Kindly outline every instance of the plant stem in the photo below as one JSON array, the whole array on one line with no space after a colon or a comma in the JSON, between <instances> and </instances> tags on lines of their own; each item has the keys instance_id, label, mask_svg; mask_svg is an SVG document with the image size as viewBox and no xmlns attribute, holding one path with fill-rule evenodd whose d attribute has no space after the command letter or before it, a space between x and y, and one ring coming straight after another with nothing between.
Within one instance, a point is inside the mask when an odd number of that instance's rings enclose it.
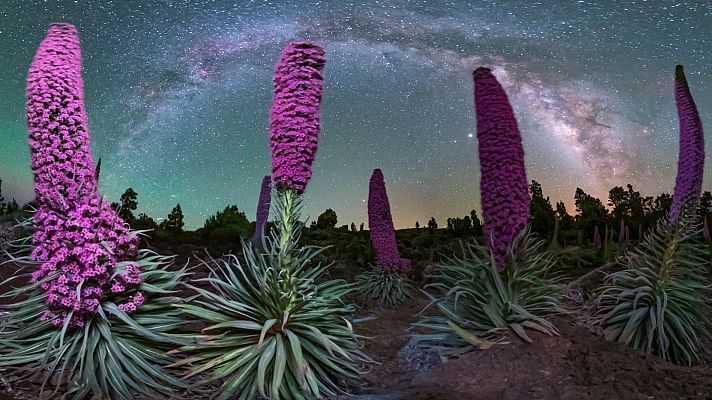
<instances>
[{"instance_id":1,"label":"plant stem","mask_svg":"<svg viewBox=\"0 0 712 400\"><path fill-rule=\"evenodd\" d=\"M299 222L299 210L300 194L290 188L281 188L277 190L278 219L276 222L279 235L279 239L278 244L279 248L278 259L279 274L281 275L283 293L287 302L286 311L290 310L297 299L296 283L291 273L292 255L293 250L296 243L295 236L300 229Z\"/></svg>"}]
</instances>

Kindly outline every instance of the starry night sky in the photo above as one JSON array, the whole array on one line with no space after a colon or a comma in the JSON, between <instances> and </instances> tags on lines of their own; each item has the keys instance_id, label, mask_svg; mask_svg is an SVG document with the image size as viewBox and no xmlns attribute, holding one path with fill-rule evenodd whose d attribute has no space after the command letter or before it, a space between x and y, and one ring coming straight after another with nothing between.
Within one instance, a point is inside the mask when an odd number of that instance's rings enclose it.
<instances>
[{"instance_id":1,"label":"starry night sky","mask_svg":"<svg viewBox=\"0 0 712 400\"><path fill-rule=\"evenodd\" d=\"M433 215L443 226L447 217L464 216L474 207L479 211L479 175L471 71L481 65L492 67L511 98L523 137L529 179L538 180L553 201L564 200L571 213L576 186L605 201L610 187L630 183L645 196L672 191L676 169L678 129L673 92L674 66L682 63L707 130L712 128L712 2L701 1L474 1L466 2L416 1L213 1L123 0L69 1L1 0L0 5L0 169L5 197L27 202L33 196L24 113L26 72L50 22L68 22L77 25L82 42L86 103L94 157L102 159L101 192L113 202L130 186L138 192L139 210L156 218L165 217L176 203L181 203L188 228L200 227L207 216L234 203L253 220L261 180L269 171L268 119L272 96L272 72L283 46L293 40L312 40L325 47L327 58L320 141L313 178L307 190L305 213L315 219L326 207L336 210L340 225L365 222L368 181L373 168L383 168L397 229L424 223ZM712 186L712 164L708 164L704 188Z\"/></svg>"}]
</instances>

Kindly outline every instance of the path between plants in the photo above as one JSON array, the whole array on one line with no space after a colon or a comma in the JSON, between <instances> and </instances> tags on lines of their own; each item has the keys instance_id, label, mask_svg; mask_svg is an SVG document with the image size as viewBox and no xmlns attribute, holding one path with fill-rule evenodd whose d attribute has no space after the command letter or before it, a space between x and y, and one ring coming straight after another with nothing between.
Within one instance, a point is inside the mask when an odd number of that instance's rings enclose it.
<instances>
[{"instance_id":1,"label":"path between plants","mask_svg":"<svg viewBox=\"0 0 712 400\"><path fill-rule=\"evenodd\" d=\"M377 318L360 324L356 328L358 333L372 338L366 342L366 352L379 363L365 378L365 386L355 390L357 399L387 400L406 399L420 400L453 399L483 400L560 399L583 400L592 399L712 399L712 368L706 365L689 368L674 365L656 357L642 355L622 344L603 340L584 327L576 324L571 316L557 318L555 322L561 331L561 336L555 338L533 332L534 343L528 344L513 338L510 344L496 346L488 350L471 352L460 358L442 363L437 358L429 360L408 360L410 347L403 351L408 344L410 324L418 318L413 316L422 309L425 303L416 303L393 310L377 310L369 313Z\"/></svg>"}]
</instances>

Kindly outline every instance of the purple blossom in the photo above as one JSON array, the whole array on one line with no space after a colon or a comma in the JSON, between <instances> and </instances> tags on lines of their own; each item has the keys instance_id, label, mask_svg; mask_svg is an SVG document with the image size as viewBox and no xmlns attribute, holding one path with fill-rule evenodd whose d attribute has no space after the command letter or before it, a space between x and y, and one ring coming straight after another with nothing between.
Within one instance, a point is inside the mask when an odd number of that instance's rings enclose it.
<instances>
[{"instance_id":1,"label":"purple blossom","mask_svg":"<svg viewBox=\"0 0 712 400\"><path fill-rule=\"evenodd\" d=\"M383 175L381 169L375 169L370 179L369 187L368 208L369 233L376 258L376 263L381 267L387 270L401 273L405 273L409 271L411 266L410 260L401 258L398 251L395 232Z\"/></svg>"},{"instance_id":2,"label":"purple blossom","mask_svg":"<svg viewBox=\"0 0 712 400\"><path fill-rule=\"evenodd\" d=\"M505 92L489 68L479 67L473 74L481 179L480 184L483 213L485 241L491 250L500 270L503 270L508 247L512 241L527 225L531 201L525 167L522 141L514 114Z\"/></svg>"},{"instance_id":3,"label":"purple blossom","mask_svg":"<svg viewBox=\"0 0 712 400\"><path fill-rule=\"evenodd\" d=\"M37 229L33 236L34 249L31 254L33 260L40 263L40 267L32 275L32 280L37 281L49 276L54 277L40 286L49 294L47 302L48 309L42 318L60 326L69 311L73 311L71 326L81 326L85 315L95 313L98 305L103 300L110 299L120 306L124 304L136 304L134 298L142 281L140 265L134 261L137 253L138 238L132 235L124 222L107 203L94 198L83 204L78 204L65 211L55 211L44 205L36 212L33 219ZM125 293L134 293L131 297Z\"/></svg>"},{"instance_id":4,"label":"purple blossom","mask_svg":"<svg viewBox=\"0 0 712 400\"><path fill-rule=\"evenodd\" d=\"M31 167L34 172L34 185L38 204L46 204L54 208L62 207L68 202L79 200L96 192L96 176L90 148L90 139L86 121L83 90L81 54L77 31L74 26L67 24L51 24L46 37L40 45L28 73L27 86L27 116L29 128L29 143L31 151Z\"/></svg>"},{"instance_id":5,"label":"purple blossom","mask_svg":"<svg viewBox=\"0 0 712 400\"><path fill-rule=\"evenodd\" d=\"M48 293L47 309L41 318L57 326L62 325L71 313L70 326L83 326L86 315L96 313L101 302L108 299L113 301L123 309L133 310L143 302L143 296L137 289L141 283L140 266L134 261L137 254L138 238L130 232L128 227L107 203L101 201L97 187L97 177L91 154L89 134L84 113L81 56L76 28L67 24L53 24L39 48L29 72L27 84L27 112L31 156L38 210L33 217L35 228L32 239L34 247L30 257L41 265L32 275L32 281L45 280L40 287Z\"/></svg>"},{"instance_id":6,"label":"purple blossom","mask_svg":"<svg viewBox=\"0 0 712 400\"><path fill-rule=\"evenodd\" d=\"M275 66L274 83L274 97L270 119L270 142L272 154L272 179L277 187L289 187L300 192L304 191L312 173L312 166L317 149L320 126L320 105L323 88L322 72L326 59L322 48L309 42L292 42L283 50L279 63Z\"/></svg>"},{"instance_id":7,"label":"purple blossom","mask_svg":"<svg viewBox=\"0 0 712 400\"><path fill-rule=\"evenodd\" d=\"M697 108L690 92L682 66L677 64L675 72L675 96L679 120L679 146L678 169L674 191L673 202L669 214L669 220L676 221L684 212L695 213L699 204L704 168L704 135L701 120Z\"/></svg>"},{"instance_id":8,"label":"purple blossom","mask_svg":"<svg viewBox=\"0 0 712 400\"><path fill-rule=\"evenodd\" d=\"M269 215L271 199L271 178L269 175L264 177L262 183L257 206L255 231L252 240L253 247L261 245L263 235L266 223Z\"/></svg>"},{"instance_id":9,"label":"purple blossom","mask_svg":"<svg viewBox=\"0 0 712 400\"><path fill-rule=\"evenodd\" d=\"M601 237L600 232L598 226L595 226L594 234L593 239L593 243L594 247L599 248L601 247Z\"/></svg>"}]
</instances>

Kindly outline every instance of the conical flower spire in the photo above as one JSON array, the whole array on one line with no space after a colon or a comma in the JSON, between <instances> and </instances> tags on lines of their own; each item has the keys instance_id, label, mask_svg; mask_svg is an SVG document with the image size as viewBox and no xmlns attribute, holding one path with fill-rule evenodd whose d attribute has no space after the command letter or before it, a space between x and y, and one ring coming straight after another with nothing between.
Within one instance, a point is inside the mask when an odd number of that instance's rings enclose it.
<instances>
[{"instance_id":1,"label":"conical flower spire","mask_svg":"<svg viewBox=\"0 0 712 400\"><path fill-rule=\"evenodd\" d=\"M375 169L372 174L369 185L368 208L369 233L376 258L376 262L380 267L397 272L407 272L410 268L410 260L406 259L401 259L398 251L395 232L383 174L380 169Z\"/></svg>"},{"instance_id":2,"label":"conical flower spire","mask_svg":"<svg viewBox=\"0 0 712 400\"><path fill-rule=\"evenodd\" d=\"M27 117L29 128L29 143L31 151L31 167L34 172L34 185L38 204L47 204L53 207L64 207L66 202L81 199L96 192L96 175L91 153L90 141L85 112L83 89L81 54L78 35L75 26L68 24L52 24L38 49L29 71L27 82Z\"/></svg>"},{"instance_id":3,"label":"conical flower spire","mask_svg":"<svg viewBox=\"0 0 712 400\"><path fill-rule=\"evenodd\" d=\"M621 244L625 241L626 237L626 231L625 233L626 227L623 219L620 222L619 235L618 240L619 244Z\"/></svg>"},{"instance_id":4,"label":"conical flower spire","mask_svg":"<svg viewBox=\"0 0 712 400\"><path fill-rule=\"evenodd\" d=\"M676 221L684 212L695 213L699 204L704 168L704 134L700 117L686 79L682 65L677 65L675 72L675 96L679 120L679 147L678 168L672 204L669 214L669 220Z\"/></svg>"},{"instance_id":5,"label":"conical flower spire","mask_svg":"<svg viewBox=\"0 0 712 400\"><path fill-rule=\"evenodd\" d=\"M323 88L322 70L326 60L323 48L308 42L292 42L283 50L280 60L275 69L274 80L274 97L270 120L270 141L272 153L272 179L277 188L288 187L300 192L304 191L312 173L312 163L315 158L320 128L320 105Z\"/></svg>"},{"instance_id":6,"label":"conical flower spire","mask_svg":"<svg viewBox=\"0 0 712 400\"><path fill-rule=\"evenodd\" d=\"M124 311L131 312L143 303L144 297L137 289L141 282L139 264L133 261L137 252L138 238L130 233L127 225L106 202L101 201L97 188L97 177L92 157L83 101L83 84L81 76L81 52L76 28L68 24L52 24L36 55L28 74L27 87L27 116L29 128L29 140L38 208L32 219L36 229L33 235L32 259L41 266L32 274L33 282L52 275L54 277L40 285L48 294L47 303L48 309L41 318L61 327L70 316L69 326L82 326L86 315L96 313L100 302L109 298ZM116 269L117 264L122 264L122 271Z\"/></svg>"},{"instance_id":7,"label":"conical flower spire","mask_svg":"<svg viewBox=\"0 0 712 400\"><path fill-rule=\"evenodd\" d=\"M255 231L252 240L252 244L258 247L261 243L270 210L271 200L271 177L268 175L263 178L257 206Z\"/></svg>"},{"instance_id":8,"label":"conical flower spire","mask_svg":"<svg viewBox=\"0 0 712 400\"><path fill-rule=\"evenodd\" d=\"M484 233L485 240L498 263L500 269L503 269L508 245L527 226L531 201L525 167L522 140L514 114L505 92L489 68L482 67L475 70L473 74L481 179L480 184L483 214L485 224Z\"/></svg>"}]
</instances>

